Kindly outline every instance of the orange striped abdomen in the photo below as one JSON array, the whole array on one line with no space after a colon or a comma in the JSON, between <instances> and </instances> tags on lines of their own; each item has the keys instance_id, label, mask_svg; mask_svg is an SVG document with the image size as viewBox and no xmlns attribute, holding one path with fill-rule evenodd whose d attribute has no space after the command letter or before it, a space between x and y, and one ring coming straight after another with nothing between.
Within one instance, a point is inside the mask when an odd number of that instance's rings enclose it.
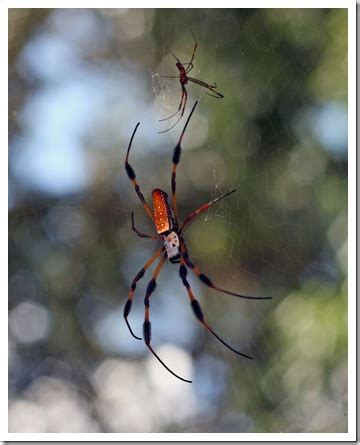
<instances>
[{"instance_id":1,"label":"orange striped abdomen","mask_svg":"<svg viewBox=\"0 0 360 445\"><path fill-rule=\"evenodd\" d=\"M173 227L172 213L169 205L167 200L168 196L165 192L159 189L154 189L152 192L153 205L154 211L154 221L156 228L158 234L163 234L163 233L171 231Z\"/></svg>"}]
</instances>

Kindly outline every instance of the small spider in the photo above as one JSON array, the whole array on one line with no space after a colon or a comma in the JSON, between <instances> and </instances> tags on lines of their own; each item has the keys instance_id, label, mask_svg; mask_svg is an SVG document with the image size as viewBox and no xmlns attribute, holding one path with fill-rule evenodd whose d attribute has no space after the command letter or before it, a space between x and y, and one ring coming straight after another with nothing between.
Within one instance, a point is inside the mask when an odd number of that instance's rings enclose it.
<instances>
[{"instance_id":1,"label":"small spider","mask_svg":"<svg viewBox=\"0 0 360 445\"><path fill-rule=\"evenodd\" d=\"M177 111L170 116L164 119L159 120L159 122L167 121L175 116L180 113L179 119L169 128L163 131L158 132L163 133L168 131L175 127L180 120L183 116L185 111L187 100L188 94L185 85L187 85L189 81L199 85L209 90L214 94L206 93L211 96L219 99L224 97L224 95L216 91L217 85L215 84L209 84L203 81L188 76L188 74L193 68L193 62L195 54L197 47L197 42L194 35L190 29L191 33L195 42L195 44L190 62L186 63L182 63L173 52L169 47L167 47L170 52L176 60L176 67L180 73L176 76L159 76L165 78L172 78L179 79L182 91L180 103ZM185 66L187 67L185 70Z\"/></svg>"},{"instance_id":2,"label":"small spider","mask_svg":"<svg viewBox=\"0 0 360 445\"><path fill-rule=\"evenodd\" d=\"M226 343L212 328L205 319L201 308L194 295L187 279L188 269L191 269L204 284L213 289L233 296L250 299L268 299L272 297L263 297L247 296L226 290L215 285L189 258L188 251L182 233L193 218L205 211L212 205L235 192L235 189L203 205L188 215L180 226L179 221L176 197L176 170L181 156L181 143L186 129L197 103L195 102L174 150L172 159L173 163L171 179L172 201L172 208L169 206L167 193L159 189L152 190L153 212L149 207L141 191L136 179L135 171L129 163L129 155L133 139L139 125L137 124L131 137L125 160L125 169L146 212L154 224L158 235L149 235L142 233L135 228L134 215L132 211L132 230L140 237L163 241L163 246L156 251L137 274L132 282L130 291L124 309L124 318L131 334L138 340L143 340L132 332L128 319L137 283L143 276L152 263L161 255L160 260L147 287L144 301L145 307L145 319L143 325L143 333L145 344L162 365L173 375L184 382L192 382L179 376L168 367L159 357L151 345L150 298L156 286L156 280L164 264L168 259L172 263L180 263L179 273L183 284L187 291L194 314L200 323L225 346L234 352L249 359L253 358L236 350Z\"/></svg>"}]
</instances>

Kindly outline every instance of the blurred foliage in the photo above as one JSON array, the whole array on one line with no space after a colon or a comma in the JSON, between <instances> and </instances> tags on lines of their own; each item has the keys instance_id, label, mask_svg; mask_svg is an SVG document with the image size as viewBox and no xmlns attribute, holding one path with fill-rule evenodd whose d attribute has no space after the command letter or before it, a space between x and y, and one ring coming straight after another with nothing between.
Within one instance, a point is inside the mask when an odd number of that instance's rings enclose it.
<instances>
[{"instance_id":1,"label":"blurred foliage","mask_svg":"<svg viewBox=\"0 0 360 445\"><path fill-rule=\"evenodd\" d=\"M347 9L231 9L100 10L14 9L9 11L9 204L9 324L10 328L9 383L9 431L18 432L347 432ZM151 254L152 242L137 238L130 230L130 211L135 210L137 227L148 233L152 230L123 170L122 160L135 122L142 121L134 142L132 161L146 198L155 186L169 191L172 148L185 120L161 136L159 119L176 109L180 96L178 81L162 81L160 91L155 91L154 74L175 75L174 60L165 47L170 47L183 62L190 58L193 44L189 26L199 42L192 76L216 84L225 97L222 101L207 97L197 86L189 84L188 113L195 99L201 100L184 138L182 159L178 169L178 199L181 216L233 187L239 190L192 224L186 235L191 258L223 287L252 295L272 295L272 302L236 301L193 284L208 318L222 336L256 357L251 363L232 355L196 326L175 266L164 271L152 303L154 342L166 362L184 376L193 375L192 387L174 380L128 333L121 312L132 279ZM131 322L139 333L143 315L142 296L145 284L139 286Z\"/></svg>"}]
</instances>

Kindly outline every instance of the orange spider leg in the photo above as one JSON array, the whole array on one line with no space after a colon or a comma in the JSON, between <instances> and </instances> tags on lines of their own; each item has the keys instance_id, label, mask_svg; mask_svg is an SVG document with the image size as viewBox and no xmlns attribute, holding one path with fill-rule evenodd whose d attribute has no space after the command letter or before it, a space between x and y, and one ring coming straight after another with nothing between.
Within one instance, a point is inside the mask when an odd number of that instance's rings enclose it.
<instances>
[{"instance_id":1,"label":"orange spider leg","mask_svg":"<svg viewBox=\"0 0 360 445\"><path fill-rule=\"evenodd\" d=\"M142 238L146 238L156 240L162 239L162 237L160 236L156 236L144 234L137 230L135 226L134 217L134 212L131 212L132 225L132 229L138 236Z\"/></svg>"},{"instance_id":2,"label":"orange spider leg","mask_svg":"<svg viewBox=\"0 0 360 445\"><path fill-rule=\"evenodd\" d=\"M189 259L187 249L184 240L180 237L180 249L182 257L184 260L187 267L191 269L204 284L213 289L223 293L241 298L247 299L266 300L272 299L272 297L263 297L249 296L240 294L226 290L215 285L206 275L202 273L199 267L192 263Z\"/></svg>"},{"instance_id":3,"label":"orange spider leg","mask_svg":"<svg viewBox=\"0 0 360 445\"><path fill-rule=\"evenodd\" d=\"M210 206L214 204L220 200L230 195L235 192L236 192L236 189L226 193L215 199L203 205L188 215L185 219L183 223L180 228L179 233L181 233L189 222L195 217L199 215L201 213L207 210Z\"/></svg>"},{"instance_id":4,"label":"orange spider leg","mask_svg":"<svg viewBox=\"0 0 360 445\"><path fill-rule=\"evenodd\" d=\"M161 259L158 264L148 285L144 301L145 307L145 317L143 327L143 333L146 346L147 346L152 353L162 365L168 371L177 378L185 382L192 383L190 380L187 380L179 376L168 367L160 358L154 350L150 344L151 340L151 333L150 310L150 299L151 295L155 289L156 285L156 280L164 264L167 259L166 253Z\"/></svg>"},{"instance_id":5,"label":"orange spider leg","mask_svg":"<svg viewBox=\"0 0 360 445\"><path fill-rule=\"evenodd\" d=\"M252 357L241 352L237 350L232 347L219 336L205 320L202 310L198 301L195 297L193 293L189 283L187 280L187 274L188 272L186 267L184 258L182 256L181 261L181 265L179 270L179 274L182 280L183 284L187 290L190 300L193 311L196 317L201 324L215 337L225 346L232 351L237 354L249 359L253 359Z\"/></svg>"},{"instance_id":6,"label":"orange spider leg","mask_svg":"<svg viewBox=\"0 0 360 445\"><path fill-rule=\"evenodd\" d=\"M146 263L143 267L138 273L135 277L132 282L130 291L124 309L124 313L123 313L125 321L132 336L139 340L143 340L134 334L132 330L128 321L128 317L131 309L135 291L137 283L144 275L146 271L150 266L156 259L165 249L165 247L161 247L160 249L156 251L153 255Z\"/></svg>"},{"instance_id":7,"label":"orange spider leg","mask_svg":"<svg viewBox=\"0 0 360 445\"><path fill-rule=\"evenodd\" d=\"M128 162L129 155L133 139L140 123L137 123L131 137L126 156L125 161L125 169L127 174L129 178L133 184L136 192L146 212L152 221L153 221L153 216L151 210L146 201L143 195L140 190L140 188L136 180L136 177L135 172L131 165Z\"/></svg>"},{"instance_id":8,"label":"orange spider leg","mask_svg":"<svg viewBox=\"0 0 360 445\"><path fill-rule=\"evenodd\" d=\"M172 173L171 178L172 200L173 208L175 215L176 223L178 223L179 218L177 206L176 191L176 172L177 166L180 162L181 150L181 143L188 124L193 113L196 107L198 102L196 101L188 117L178 141L174 149L172 163L173 161Z\"/></svg>"}]
</instances>

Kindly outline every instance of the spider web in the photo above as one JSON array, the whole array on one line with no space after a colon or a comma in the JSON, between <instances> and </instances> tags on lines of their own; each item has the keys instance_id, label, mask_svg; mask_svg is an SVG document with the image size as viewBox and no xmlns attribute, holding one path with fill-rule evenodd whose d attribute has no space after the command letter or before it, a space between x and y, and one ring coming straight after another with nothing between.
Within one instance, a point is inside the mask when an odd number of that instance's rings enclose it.
<instances>
[{"instance_id":1,"label":"spider web","mask_svg":"<svg viewBox=\"0 0 360 445\"><path fill-rule=\"evenodd\" d=\"M28 17L30 33L10 64L10 305L10 387L9 430L15 432L202 432L342 432L347 430L346 173L347 141L340 138L346 100L346 63L346 19L342 11L262 10L51 10L44 16ZM171 153L195 100L200 101L187 129L177 176L177 197L182 218L199 206L234 188L238 191L215 205L191 223L184 235L191 259L220 287L246 294L273 297L272 301L242 300L207 289L189 271L189 281L213 329L232 346L255 357L252 361L234 355L196 323L176 266L165 264L150 304L154 348L172 370L195 383L187 385L169 375L142 344L131 337L121 316L131 281L156 248L152 241L138 238L130 231L131 211L135 212L136 226L145 234L154 231L123 170L123 156L135 124L141 122L134 140L130 160L146 199L155 187L170 192ZM190 61L194 43L189 28L199 43L191 76L216 85L225 99L210 98L198 85L187 84L189 96L184 117L166 134L157 133L176 123L177 116L167 122L158 122L178 110L182 90L177 79L164 79L160 75L176 75L175 61L167 49L167 45L183 63ZM135 333L140 334L143 320L143 296L153 269L138 284L130 321ZM27 16L15 12L10 18L10 47L16 43ZM338 68L335 79L328 79L332 59Z\"/></svg>"}]
</instances>

